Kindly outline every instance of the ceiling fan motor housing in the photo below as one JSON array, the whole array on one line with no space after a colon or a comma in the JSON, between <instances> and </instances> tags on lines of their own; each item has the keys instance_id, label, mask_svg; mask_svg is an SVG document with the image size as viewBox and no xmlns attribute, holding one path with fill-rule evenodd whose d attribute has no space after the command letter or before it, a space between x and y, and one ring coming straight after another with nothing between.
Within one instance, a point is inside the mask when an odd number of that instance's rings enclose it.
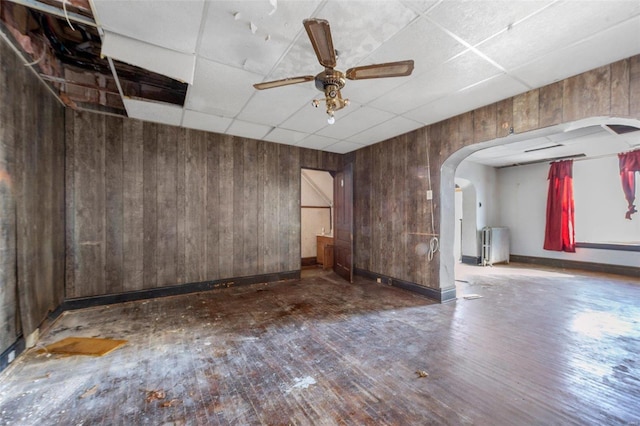
<instances>
[{"instance_id":1,"label":"ceiling fan motor housing","mask_svg":"<svg viewBox=\"0 0 640 426\"><path fill-rule=\"evenodd\" d=\"M346 82L344 74L339 71L333 70L326 70L316 75L315 80L315 84L317 89L325 93L327 96L332 98L337 96L337 92L344 87ZM333 97L329 95L330 92L333 93Z\"/></svg>"}]
</instances>

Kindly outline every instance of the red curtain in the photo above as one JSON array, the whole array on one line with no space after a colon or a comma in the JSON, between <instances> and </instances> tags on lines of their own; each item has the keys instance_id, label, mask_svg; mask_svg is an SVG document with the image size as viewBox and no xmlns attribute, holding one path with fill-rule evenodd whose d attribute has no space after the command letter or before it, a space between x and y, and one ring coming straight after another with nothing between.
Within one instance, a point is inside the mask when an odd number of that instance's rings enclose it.
<instances>
[{"instance_id":1,"label":"red curtain","mask_svg":"<svg viewBox=\"0 0 640 426\"><path fill-rule=\"evenodd\" d=\"M544 249L549 250L571 252L575 252L574 219L574 207L572 173L573 160L566 160L551 163L548 177L549 183L547 202L546 223Z\"/></svg>"},{"instance_id":2,"label":"red curtain","mask_svg":"<svg viewBox=\"0 0 640 426\"><path fill-rule=\"evenodd\" d=\"M636 207L634 204L635 196L635 173L640 171L640 150L618 154L619 160L619 166L622 185L626 200L628 201L628 210L625 215L625 218L631 220L631 215L637 212Z\"/></svg>"}]
</instances>

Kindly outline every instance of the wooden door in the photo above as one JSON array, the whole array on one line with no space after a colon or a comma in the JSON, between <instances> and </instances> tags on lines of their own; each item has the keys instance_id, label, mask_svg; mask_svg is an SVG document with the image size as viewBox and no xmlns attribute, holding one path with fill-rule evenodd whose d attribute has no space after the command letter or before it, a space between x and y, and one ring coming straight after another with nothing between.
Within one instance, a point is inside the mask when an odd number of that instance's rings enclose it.
<instances>
[{"instance_id":1,"label":"wooden door","mask_svg":"<svg viewBox=\"0 0 640 426\"><path fill-rule=\"evenodd\" d=\"M334 198L335 218L334 241L334 264L333 269L339 275L350 282L353 281L353 176L353 166L350 162L344 169L337 173L334 179Z\"/></svg>"}]
</instances>

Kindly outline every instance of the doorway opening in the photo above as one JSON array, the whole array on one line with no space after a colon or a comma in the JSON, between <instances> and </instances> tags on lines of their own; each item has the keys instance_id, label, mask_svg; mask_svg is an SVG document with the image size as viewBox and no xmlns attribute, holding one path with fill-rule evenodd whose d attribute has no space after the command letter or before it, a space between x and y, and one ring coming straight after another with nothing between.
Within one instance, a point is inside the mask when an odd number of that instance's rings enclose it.
<instances>
[{"instance_id":1,"label":"doorway opening","mask_svg":"<svg viewBox=\"0 0 640 426\"><path fill-rule=\"evenodd\" d=\"M330 172L303 168L301 172L301 269L331 269L333 265L332 246L333 232L335 224L334 203L334 178Z\"/></svg>"}]
</instances>

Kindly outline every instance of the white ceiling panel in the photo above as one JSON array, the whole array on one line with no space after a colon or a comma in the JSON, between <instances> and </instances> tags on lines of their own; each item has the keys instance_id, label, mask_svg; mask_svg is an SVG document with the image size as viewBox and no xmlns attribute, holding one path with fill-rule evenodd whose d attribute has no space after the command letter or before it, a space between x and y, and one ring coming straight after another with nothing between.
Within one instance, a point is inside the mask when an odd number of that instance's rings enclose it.
<instances>
[{"instance_id":1,"label":"white ceiling panel","mask_svg":"<svg viewBox=\"0 0 640 426\"><path fill-rule=\"evenodd\" d=\"M579 73L586 68L591 68L608 64L640 53L640 15L575 44L555 51L531 63L515 69L511 74L526 82L532 87L540 87ZM628 43L619 43L615 41L627 39ZM595 58L593 52L601 52ZM557 64L563 64L560 68Z\"/></svg>"},{"instance_id":2,"label":"white ceiling panel","mask_svg":"<svg viewBox=\"0 0 640 426\"><path fill-rule=\"evenodd\" d=\"M247 82L259 80L259 76L253 73L201 58L197 62L193 87L189 87L185 105L188 109L230 117L235 117L253 94L256 90Z\"/></svg>"},{"instance_id":3,"label":"white ceiling panel","mask_svg":"<svg viewBox=\"0 0 640 426\"><path fill-rule=\"evenodd\" d=\"M322 106L315 107L309 102L305 104L295 113L288 119L282 123L279 127L309 133L315 133L321 129L329 125L327 121L327 116L325 110ZM317 92L319 96L321 92Z\"/></svg>"},{"instance_id":4,"label":"white ceiling panel","mask_svg":"<svg viewBox=\"0 0 640 426\"><path fill-rule=\"evenodd\" d=\"M311 106L312 99L321 93L314 89L313 83L309 82L265 90L257 90L249 86L253 94L250 101L237 117L245 121L250 121L272 126L277 126L281 123L289 118L299 110L303 104Z\"/></svg>"},{"instance_id":5,"label":"white ceiling panel","mask_svg":"<svg viewBox=\"0 0 640 426\"><path fill-rule=\"evenodd\" d=\"M501 74L461 91L448 95L445 99L441 99L419 107L403 115L406 117L427 124L438 122L451 116L469 111L527 91L528 87L516 80L505 74Z\"/></svg>"},{"instance_id":6,"label":"white ceiling panel","mask_svg":"<svg viewBox=\"0 0 640 426\"><path fill-rule=\"evenodd\" d=\"M394 90L387 96L377 99L371 103L372 106L401 114L433 101L450 95L476 82L485 80L502 73L495 67L470 50L444 64L410 80L405 84Z\"/></svg>"},{"instance_id":7,"label":"white ceiling panel","mask_svg":"<svg viewBox=\"0 0 640 426\"><path fill-rule=\"evenodd\" d=\"M228 128L227 133L238 136L255 139L262 139L268 132L272 130L273 127L239 120L234 120L230 127Z\"/></svg>"},{"instance_id":8,"label":"white ceiling panel","mask_svg":"<svg viewBox=\"0 0 640 426\"><path fill-rule=\"evenodd\" d=\"M619 1L611 0L609 1L569 1L556 3L498 36L478 46L481 51L506 69L511 70L529 62L535 58L549 54L555 50L574 43L606 29L639 14L640 10L640 1Z\"/></svg>"},{"instance_id":9,"label":"white ceiling panel","mask_svg":"<svg viewBox=\"0 0 640 426\"><path fill-rule=\"evenodd\" d=\"M340 141L339 140L314 134L307 137L298 143L297 146L305 148L313 149L322 150L326 147L334 144Z\"/></svg>"},{"instance_id":10,"label":"white ceiling panel","mask_svg":"<svg viewBox=\"0 0 640 426\"><path fill-rule=\"evenodd\" d=\"M127 113L129 117L152 122L165 123L170 125L179 126L182 120L183 109L176 105L158 102L151 102L138 100L136 99L124 98L123 100Z\"/></svg>"},{"instance_id":11,"label":"white ceiling panel","mask_svg":"<svg viewBox=\"0 0 640 426\"><path fill-rule=\"evenodd\" d=\"M140 67L187 83L193 83L195 63L195 55L191 54L183 53L160 47L114 33L105 30L104 34L101 53L104 56L111 57L120 61Z\"/></svg>"},{"instance_id":12,"label":"white ceiling panel","mask_svg":"<svg viewBox=\"0 0 640 426\"><path fill-rule=\"evenodd\" d=\"M394 115L388 112L373 108L353 104L335 113L335 124L327 126L318 132L318 135L336 138L346 138L360 132L377 125L392 118ZM348 112L348 116L343 114Z\"/></svg>"},{"instance_id":13,"label":"white ceiling panel","mask_svg":"<svg viewBox=\"0 0 640 426\"><path fill-rule=\"evenodd\" d=\"M402 0L403 3L417 12L420 13L426 12L440 2L440 0Z\"/></svg>"},{"instance_id":14,"label":"white ceiling panel","mask_svg":"<svg viewBox=\"0 0 640 426\"><path fill-rule=\"evenodd\" d=\"M233 119L226 117L217 116L190 110L185 110L182 122L183 127L219 133L224 133L231 123Z\"/></svg>"},{"instance_id":15,"label":"white ceiling panel","mask_svg":"<svg viewBox=\"0 0 640 426\"><path fill-rule=\"evenodd\" d=\"M397 116L387 121L369 128L359 133L352 136L347 139L350 142L366 145L370 145L419 128L423 126L423 124L400 116Z\"/></svg>"},{"instance_id":16,"label":"white ceiling panel","mask_svg":"<svg viewBox=\"0 0 640 426\"><path fill-rule=\"evenodd\" d=\"M325 151L337 153L342 154L357 150L364 147L365 145L358 144L350 142L345 141L341 141L331 145L324 148Z\"/></svg>"},{"instance_id":17,"label":"white ceiling panel","mask_svg":"<svg viewBox=\"0 0 640 426\"><path fill-rule=\"evenodd\" d=\"M96 21L106 30L151 44L186 53L195 53L204 4L204 0L174 0L150 1L130 0L126 1L116 0L94 0Z\"/></svg>"},{"instance_id":18,"label":"white ceiling panel","mask_svg":"<svg viewBox=\"0 0 640 426\"><path fill-rule=\"evenodd\" d=\"M275 8L268 0L239 2L229 1L214 1L209 5L199 53L205 57L264 75L268 74L293 41L303 30L302 21L316 9L320 1L310 1L290 2L287 7Z\"/></svg>"},{"instance_id":19,"label":"white ceiling panel","mask_svg":"<svg viewBox=\"0 0 640 426\"><path fill-rule=\"evenodd\" d=\"M536 1L516 1L510 0L488 1L463 0L459 1L443 2L429 11L428 16L439 24L471 45L474 45L506 29L510 26L552 3L550 0Z\"/></svg>"},{"instance_id":20,"label":"white ceiling panel","mask_svg":"<svg viewBox=\"0 0 640 426\"><path fill-rule=\"evenodd\" d=\"M414 60L415 66L413 74L417 76L443 64L447 60L464 51L465 47L426 19L418 19L375 51L358 65L365 65L390 62L410 59ZM363 103L372 101L389 91L407 82L404 77L379 79L372 84L370 80L348 81L344 90L343 95L357 102Z\"/></svg>"},{"instance_id":21,"label":"white ceiling panel","mask_svg":"<svg viewBox=\"0 0 640 426\"><path fill-rule=\"evenodd\" d=\"M306 133L289 130L278 128L274 128L271 132L264 137L264 140L283 144L296 145L308 135Z\"/></svg>"},{"instance_id":22,"label":"white ceiling panel","mask_svg":"<svg viewBox=\"0 0 640 426\"><path fill-rule=\"evenodd\" d=\"M334 47L339 53L339 65L346 69L359 64L365 58L409 24L417 17L416 13L397 0L374 1L340 0L328 0L315 17L326 19L330 22L333 43Z\"/></svg>"}]
</instances>

